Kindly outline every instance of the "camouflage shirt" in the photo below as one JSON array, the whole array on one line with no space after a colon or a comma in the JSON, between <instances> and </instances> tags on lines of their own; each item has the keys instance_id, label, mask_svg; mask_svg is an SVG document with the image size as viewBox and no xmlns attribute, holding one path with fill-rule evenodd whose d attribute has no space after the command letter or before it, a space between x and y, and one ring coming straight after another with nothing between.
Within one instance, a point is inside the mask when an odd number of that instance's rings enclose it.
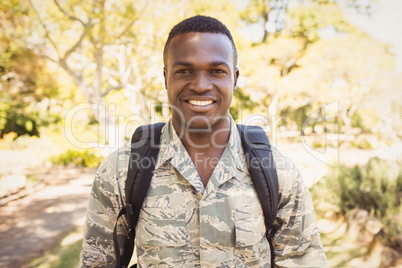
<instances>
[{"instance_id":1,"label":"camouflage shirt","mask_svg":"<svg viewBox=\"0 0 402 268\"><path fill-rule=\"evenodd\" d=\"M270 247L265 235L266 230L261 206L248 171L236 126L232 119L231 134L228 143L205 188L190 157L173 128L171 121L162 130L161 147L152 180L141 210L136 230L136 255L139 267L270 267ZM328 267L315 220L315 214L310 195L297 169L289 159L273 149L279 181L280 200L277 216L283 223L273 239L276 267ZM116 260L112 234L116 219L125 198L124 190L130 151L129 145L111 154L100 166L96 175L89 203L82 251L80 257L79 267L115 267ZM128 236L127 221L122 217L118 225L118 234L121 251Z\"/></svg>"}]
</instances>

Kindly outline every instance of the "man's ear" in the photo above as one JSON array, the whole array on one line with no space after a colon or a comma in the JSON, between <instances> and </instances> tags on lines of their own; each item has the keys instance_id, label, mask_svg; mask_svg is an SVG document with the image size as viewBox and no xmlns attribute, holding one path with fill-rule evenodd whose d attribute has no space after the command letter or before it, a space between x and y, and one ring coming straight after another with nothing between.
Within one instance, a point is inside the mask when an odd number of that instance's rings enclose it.
<instances>
[{"instance_id":1,"label":"man's ear","mask_svg":"<svg viewBox=\"0 0 402 268\"><path fill-rule=\"evenodd\" d=\"M234 90L236 90L237 81L239 77L239 75L240 73L238 68L235 68L234 71Z\"/></svg>"},{"instance_id":2,"label":"man's ear","mask_svg":"<svg viewBox=\"0 0 402 268\"><path fill-rule=\"evenodd\" d=\"M164 80L165 88L167 91L167 71L166 67L163 67L163 72Z\"/></svg>"}]
</instances>

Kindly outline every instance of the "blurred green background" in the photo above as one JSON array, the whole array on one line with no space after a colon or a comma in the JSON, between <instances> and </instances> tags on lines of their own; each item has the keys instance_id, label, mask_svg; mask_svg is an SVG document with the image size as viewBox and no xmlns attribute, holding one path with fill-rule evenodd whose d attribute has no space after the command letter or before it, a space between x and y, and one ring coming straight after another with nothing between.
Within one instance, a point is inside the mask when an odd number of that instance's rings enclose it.
<instances>
[{"instance_id":1,"label":"blurred green background","mask_svg":"<svg viewBox=\"0 0 402 268\"><path fill-rule=\"evenodd\" d=\"M169 31L180 20L196 14L204 14L219 18L231 31L238 49L240 75L231 112L237 122L265 125L273 143L296 163L311 190L323 241L331 267L397 267L402 264L402 205L401 137L402 133L402 73L395 56L395 48L362 31L347 14L351 12L372 21L386 1L333 0L234 0L208 1L175 0L165 1L93 0L89 1L71 0L2 0L0 6L0 174L3 178L14 173L25 173L27 180L13 191L2 191L2 201L32 184L41 184L42 175L34 170L37 166L45 169L86 167L94 170L110 151L128 140L136 127L141 124L166 120L170 114L163 79L162 51ZM79 254L82 232L81 227L31 263L29 267L74 267ZM400 33L391 29L383 29L396 36ZM402 12L401 4L394 6Z\"/></svg>"}]
</instances>

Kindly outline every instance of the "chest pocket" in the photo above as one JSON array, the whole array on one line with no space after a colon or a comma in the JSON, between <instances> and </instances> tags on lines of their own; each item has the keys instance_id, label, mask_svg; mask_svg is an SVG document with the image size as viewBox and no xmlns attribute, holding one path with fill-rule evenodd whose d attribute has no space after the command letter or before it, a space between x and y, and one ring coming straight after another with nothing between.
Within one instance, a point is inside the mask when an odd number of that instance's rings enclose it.
<instances>
[{"instance_id":1,"label":"chest pocket","mask_svg":"<svg viewBox=\"0 0 402 268\"><path fill-rule=\"evenodd\" d=\"M234 213L235 219L235 225L236 247L245 247L253 245L259 242L264 238L266 229L264 221L264 218L260 204L255 204L257 205L245 206L240 208L236 208Z\"/></svg>"},{"instance_id":2,"label":"chest pocket","mask_svg":"<svg viewBox=\"0 0 402 268\"><path fill-rule=\"evenodd\" d=\"M138 244L151 246L172 247L185 245L187 241L186 216L185 211L183 207L169 208L143 207L141 210L136 230L136 239Z\"/></svg>"}]
</instances>

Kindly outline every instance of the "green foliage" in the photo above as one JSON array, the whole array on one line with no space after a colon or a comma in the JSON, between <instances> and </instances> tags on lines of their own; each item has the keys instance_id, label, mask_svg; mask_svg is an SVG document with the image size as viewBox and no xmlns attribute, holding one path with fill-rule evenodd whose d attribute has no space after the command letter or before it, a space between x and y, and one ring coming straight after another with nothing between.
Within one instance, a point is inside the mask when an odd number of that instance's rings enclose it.
<instances>
[{"instance_id":1,"label":"green foliage","mask_svg":"<svg viewBox=\"0 0 402 268\"><path fill-rule=\"evenodd\" d=\"M351 142L351 146L355 148L362 149L373 149L373 148L372 144L368 141L367 140L363 140L357 141L355 140Z\"/></svg>"},{"instance_id":2,"label":"green foliage","mask_svg":"<svg viewBox=\"0 0 402 268\"><path fill-rule=\"evenodd\" d=\"M242 11L240 15L242 19L250 23L257 23L264 15L268 17L270 9L268 1L262 0L251 0L246 8Z\"/></svg>"},{"instance_id":3,"label":"green foliage","mask_svg":"<svg viewBox=\"0 0 402 268\"><path fill-rule=\"evenodd\" d=\"M324 144L319 141L313 141L312 146L314 148L325 148L325 144Z\"/></svg>"},{"instance_id":4,"label":"green foliage","mask_svg":"<svg viewBox=\"0 0 402 268\"><path fill-rule=\"evenodd\" d=\"M402 206L400 200L402 192L402 167L396 162L385 160L376 157L369 160L367 164L363 166L359 166L349 167L345 165L341 165L335 169L312 188L312 193L317 213L324 215L329 211L331 211L338 215L343 215L355 208L365 209L378 218L384 224L389 241L402 233L402 223L401 218Z\"/></svg>"},{"instance_id":5,"label":"green foliage","mask_svg":"<svg viewBox=\"0 0 402 268\"><path fill-rule=\"evenodd\" d=\"M0 2L0 78L0 135L13 131L19 134L39 135L40 126L57 122L61 116L51 114L51 106L58 108L59 114L68 109L78 101L96 103L102 101L118 103L116 111L107 111L107 115L138 115L149 120L151 113L149 103L167 103L162 74L162 51L169 29L181 19L197 14L203 14L219 18L229 27L236 42L239 58L240 77L231 112L237 118L240 101L243 109L248 111L290 116L279 123L291 128L296 125L300 131L309 112L328 102L340 99L339 125L352 121L351 125L367 131L375 129L393 132L381 127L381 121L389 120L390 124L399 124L401 103L395 93L402 91L384 83L400 85L399 81L392 81L393 62L386 46L361 33L348 22L336 1L330 0L289 2L268 0L232 1L186 1L180 0L164 1L87 1L69 0L43 5L35 1L8 0ZM242 32L256 32L260 42L243 36ZM92 122L104 122L103 113L94 112ZM51 102L70 91L69 100L64 102ZM64 72L54 79L49 66ZM356 0L346 0L352 4ZM276 11L283 11L283 16Z\"/></svg>"},{"instance_id":6,"label":"green foliage","mask_svg":"<svg viewBox=\"0 0 402 268\"><path fill-rule=\"evenodd\" d=\"M95 150L94 149L78 150L74 150L68 149L67 151L57 156L53 156L51 159L52 164L63 165L73 164L77 166L94 168L99 166L99 164L103 161L103 157L97 154Z\"/></svg>"},{"instance_id":7,"label":"green foliage","mask_svg":"<svg viewBox=\"0 0 402 268\"><path fill-rule=\"evenodd\" d=\"M252 111L256 104L257 103L253 102L248 94L244 93L244 89L238 88L234 91L233 95L234 99L230 108L230 113L235 121L239 119L239 114L245 110L250 111ZM242 111L239 110L241 109Z\"/></svg>"},{"instance_id":8,"label":"green foliage","mask_svg":"<svg viewBox=\"0 0 402 268\"><path fill-rule=\"evenodd\" d=\"M379 120L380 114L376 113L376 111L372 109L372 105L369 107L361 107L358 111L354 112L351 118L351 127L360 129L363 133L369 133L371 132L371 128L377 124Z\"/></svg>"},{"instance_id":9,"label":"green foliage","mask_svg":"<svg viewBox=\"0 0 402 268\"><path fill-rule=\"evenodd\" d=\"M47 113L45 105L38 105L41 101L50 99L58 94L55 80L46 71L46 63L36 55L34 51L28 48L21 42L5 35L5 28L12 26L0 20L0 79L0 98L1 102L0 107L0 137L9 132L16 132L18 136L26 134L39 136L39 126L54 121L48 116L42 117L41 113L43 109ZM13 17L8 18L12 21L19 19L15 17L20 13L16 13ZM2 12L3 6L0 6L0 16Z\"/></svg>"},{"instance_id":10,"label":"green foliage","mask_svg":"<svg viewBox=\"0 0 402 268\"><path fill-rule=\"evenodd\" d=\"M298 130L302 130L304 124L309 117L312 108L310 103L305 105L300 107L294 110L291 110L291 116L290 116L297 125L298 126Z\"/></svg>"},{"instance_id":11,"label":"green foliage","mask_svg":"<svg viewBox=\"0 0 402 268\"><path fill-rule=\"evenodd\" d=\"M354 31L355 29L348 21L345 17L339 5L334 2L316 3L304 5L300 5L296 8L289 10L287 29L293 36L306 38L308 42L314 42L320 40L320 31L329 27L332 28L337 32L342 33Z\"/></svg>"},{"instance_id":12,"label":"green foliage","mask_svg":"<svg viewBox=\"0 0 402 268\"><path fill-rule=\"evenodd\" d=\"M351 120L351 126L355 128L362 128L360 129L365 130L365 127L363 121L364 120L362 116L361 116L359 112L355 112L352 117Z\"/></svg>"},{"instance_id":13,"label":"green foliage","mask_svg":"<svg viewBox=\"0 0 402 268\"><path fill-rule=\"evenodd\" d=\"M315 127L320 125L324 127L326 123L323 119L323 109L319 108L315 111L311 103L304 104L306 105L301 105L297 108L289 106L283 109L280 114L281 117L284 118L280 123L285 126L296 125L298 130L303 133L307 133L311 130L312 133L315 133ZM322 146L318 142L314 148L319 148ZM327 133L331 131L330 129L326 129Z\"/></svg>"}]
</instances>

